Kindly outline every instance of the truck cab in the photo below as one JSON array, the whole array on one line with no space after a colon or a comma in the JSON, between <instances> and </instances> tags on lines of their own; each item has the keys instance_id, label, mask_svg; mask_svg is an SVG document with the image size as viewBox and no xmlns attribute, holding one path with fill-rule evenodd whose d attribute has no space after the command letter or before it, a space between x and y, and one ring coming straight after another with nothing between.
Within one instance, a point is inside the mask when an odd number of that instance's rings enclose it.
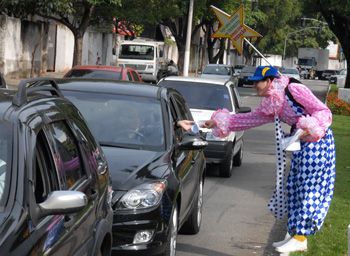
<instances>
[{"instance_id":1,"label":"truck cab","mask_svg":"<svg viewBox=\"0 0 350 256\"><path fill-rule=\"evenodd\" d=\"M133 40L126 40L121 42L119 46L119 52L117 52L117 58L116 62L117 66L126 67L130 67L138 71L142 78L144 82L148 82L157 83L157 73L160 68L160 64L163 60L164 43L147 39L135 39Z\"/></svg>"}]
</instances>

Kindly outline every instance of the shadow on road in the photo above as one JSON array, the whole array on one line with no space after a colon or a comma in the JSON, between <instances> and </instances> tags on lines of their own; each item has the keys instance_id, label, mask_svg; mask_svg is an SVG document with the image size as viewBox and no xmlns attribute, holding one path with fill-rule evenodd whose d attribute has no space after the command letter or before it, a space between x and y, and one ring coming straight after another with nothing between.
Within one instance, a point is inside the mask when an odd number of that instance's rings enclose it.
<instances>
[{"instance_id":1,"label":"shadow on road","mask_svg":"<svg viewBox=\"0 0 350 256\"><path fill-rule=\"evenodd\" d=\"M195 254L199 255L214 256L233 256L235 255L220 252L205 248L192 245L188 244L178 243L177 244L176 250L179 251L187 253L191 253L191 255L195 255Z\"/></svg>"}]
</instances>

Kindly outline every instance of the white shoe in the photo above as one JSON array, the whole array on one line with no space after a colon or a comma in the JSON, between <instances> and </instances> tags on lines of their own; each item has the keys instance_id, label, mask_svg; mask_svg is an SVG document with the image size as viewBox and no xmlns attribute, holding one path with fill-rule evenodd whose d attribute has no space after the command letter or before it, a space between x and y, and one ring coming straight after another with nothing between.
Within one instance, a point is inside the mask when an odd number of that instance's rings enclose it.
<instances>
[{"instance_id":1,"label":"white shoe","mask_svg":"<svg viewBox=\"0 0 350 256\"><path fill-rule=\"evenodd\" d=\"M302 242L297 240L293 238L292 237L289 241L278 247L276 247L276 251L279 252L284 253L300 251L306 251L307 249L307 240L306 240Z\"/></svg>"},{"instance_id":2,"label":"white shoe","mask_svg":"<svg viewBox=\"0 0 350 256\"><path fill-rule=\"evenodd\" d=\"M284 240L272 243L272 246L275 247L279 247L289 241L291 238L290 234L287 232L285 236Z\"/></svg>"}]
</instances>

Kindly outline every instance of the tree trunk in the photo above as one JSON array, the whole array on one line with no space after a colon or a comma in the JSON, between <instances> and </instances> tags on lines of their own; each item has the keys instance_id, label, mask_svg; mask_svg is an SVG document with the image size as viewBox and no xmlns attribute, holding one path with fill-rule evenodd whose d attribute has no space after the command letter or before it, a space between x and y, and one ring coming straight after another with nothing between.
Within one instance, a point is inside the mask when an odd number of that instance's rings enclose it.
<instances>
[{"instance_id":1,"label":"tree trunk","mask_svg":"<svg viewBox=\"0 0 350 256\"><path fill-rule=\"evenodd\" d=\"M74 36L74 40L75 42L74 47L73 62L73 66L81 65L82 63L82 59L83 41L83 34L81 33L75 33Z\"/></svg>"},{"instance_id":2,"label":"tree trunk","mask_svg":"<svg viewBox=\"0 0 350 256\"><path fill-rule=\"evenodd\" d=\"M336 11L329 10L328 5L327 6L323 6L321 2L319 2L319 6L322 14L327 22L329 26L329 27L337 37L342 47L344 55L346 59L347 63L350 63L350 18L342 15L341 14L336 12ZM345 88L350 88L350 72L347 72L347 75L345 84Z\"/></svg>"},{"instance_id":3,"label":"tree trunk","mask_svg":"<svg viewBox=\"0 0 350 256\"><path fill-rule=\"evenodd\" d=\"M178 52L179 56L178 57L178 64L177 62L179 72L181 73L179 74L183 74L184 61L185 49L185 45L183 43L179 42L177 42Z\"/></svg>"}]
</instances>

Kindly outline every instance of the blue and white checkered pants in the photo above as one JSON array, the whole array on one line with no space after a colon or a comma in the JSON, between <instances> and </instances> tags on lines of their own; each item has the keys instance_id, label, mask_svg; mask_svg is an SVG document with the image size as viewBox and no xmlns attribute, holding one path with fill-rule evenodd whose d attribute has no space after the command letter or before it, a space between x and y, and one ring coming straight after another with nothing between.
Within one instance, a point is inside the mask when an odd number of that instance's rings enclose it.
<instances>
[{"instance_id":1,"label":"blue and white checkered pants","mask_svg":"<svg viewBox=\"0 0 350 256\"><path fill-rule=\"evenodd\" d=\"M328 211L333 194L335 178L335 150L333 134L329 128L324 137L317 142L301 142L301 150L293 153L291 168L287 182L288 210L288 231L290 234L305 235L313 234L320 229L323 224L325 218Z\"/></svg>"}]
</instances>

